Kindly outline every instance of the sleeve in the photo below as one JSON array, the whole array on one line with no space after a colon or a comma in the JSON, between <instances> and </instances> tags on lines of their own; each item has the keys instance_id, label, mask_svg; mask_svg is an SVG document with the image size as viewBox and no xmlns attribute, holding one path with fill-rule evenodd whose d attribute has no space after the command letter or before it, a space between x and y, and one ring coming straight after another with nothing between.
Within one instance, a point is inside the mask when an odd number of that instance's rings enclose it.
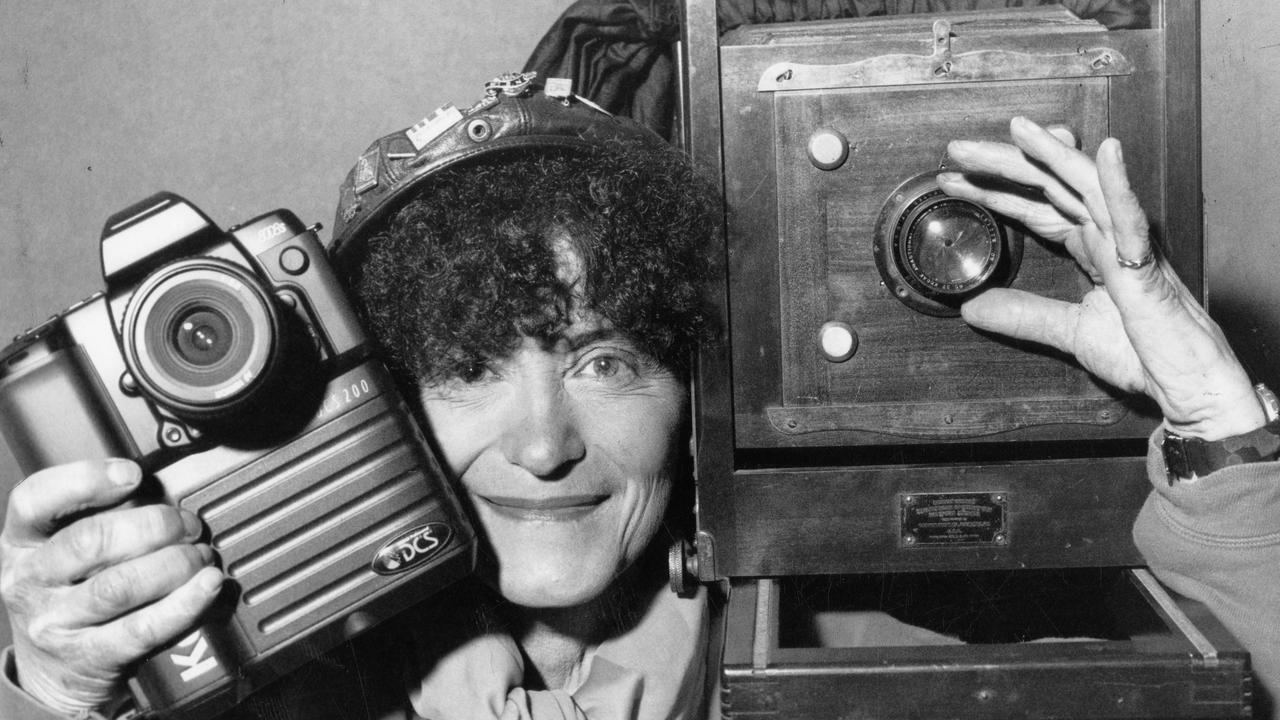
<instances>
[{"instance_id":1,"label":"sleeve","mask_svg":"<svg viewBox=\"0 0 1280 720\"><path fill-rule=\"evenodd\" d=\"M1153 488L1134 525L1134 540L1155 574L1174 591L1205 604L1250 652L1255 681L1254 693L1261 717L1271 717L1271 706L1280 691L1280 462L1253 463L1225 468L1192 483L1168 484L1157 433L1150 439L1147 468Z\"/></svg>"},{"instance_id":2,"label":"sleeve","mask_svg":"<svg viewBox=\"0 0 1280 720\"><path fill-rule=\"evenodd\" d=\"M415 717L398 683L394 682L382 654L344 644L249 697L246 701L220 716L220 720L321 720L327 718L349 720L408 720ZM0 720L67 720L68 716L48 708L18 686L13 650L10 646L0 656L4 671L0 683ZM76 720L110 720L114 717L130 717L123 710L119 713L88 713L74 716Z\"/></svg>"},{"instance_id":3,"label":"sleeve","mask_svg":"<svg viewBox=\"0 0 1280 720\"><path fill-rule=\"evenodd\" d=\"M0 659L3 664L3 677L0 681L0 718L7 720L66 720L67 716L52 710L27 693L18 685L15 661L12 647L6 647ZM98 713L87 713L77 716L77 720L107 720L104 716Z\"/></svg>"}]
</instances>

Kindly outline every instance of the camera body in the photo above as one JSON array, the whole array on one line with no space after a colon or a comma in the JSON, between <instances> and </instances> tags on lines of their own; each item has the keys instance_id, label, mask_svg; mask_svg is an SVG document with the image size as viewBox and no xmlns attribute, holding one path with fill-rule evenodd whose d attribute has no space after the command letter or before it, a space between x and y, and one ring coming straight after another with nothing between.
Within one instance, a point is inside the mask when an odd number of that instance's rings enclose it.
<instances>
[{"instance_id":1,"label":"camera body","mask_svg":"<svg viewBox=\"0 0 1280 720\"><path fill-rule=\"evenodd\" d=\"M313 231L286 210L274 211L223 232L193 205L171 193L159 193L110 217L100 242L105 289L21 335L0 354L0 419L14 455L24 472L84 458L127 457L143 466L158 500L196 512L228 578L216 608L200 628L142 663L129 686L141 710L162 716L205 717L219 713L270 681L471 572L476 550L474 531L393 379L375 355Z\"/></svg>"},{"instance_id":2,"label":"camera body","mask_svg":"<svg viewBox=\"0 0 1280 720\"><path fill-rule=\"evenodd\" d=\"M1194 293L1199 294L1202 262L1195 124L1183 122L1197 77L1164 26L1115 29L1050 6L739 26L711 40L716 57L699 61L699 42L690 37L691 62L713 63L717 72L690 73L690 82L716 83L714 90L690 89L692 99L714 98L717 108L692 111L691 147L707 166L722 168L726 222L723 285L717 289L728 341L700 358L701 451L699 520L712 554L698 559L702 578L796 574L1141 565L1130 537L1130 519L1146 496L1144 461L1147 438L1161 421L1154 403L1118 392L1060 353L975 330L958 317L961 302L989 288L1003 286L1077 303L1093 283L1065 251L982 206L943 195L934 178L950 166L947 143L955 139L1007 142L1012 116L1069 129L1088 155L1109 135L1124 139L1127 167L1163 250ZM793 507L786 517L748 512L748 507ZM975 516L943 521L945 510L962 504ZM1168 3L1151 17L1175 16Z\"/></svg>"},{"instance_id":3,"label":"camera body","mask_svg":"<svg viewBox=\"0 0 1280 720\"><path fill-rule=\"evenodd\" d=\"M1066 253L998 214L939 192L935 177L950 165L946 146L954 138L1008 143L1011 117L1069 129L1089 156L1108 135L1123 140L1126 165L1162 250L1195 296L1203 293L1198 148L1198 8L1195 2L1064 2L1077 8L1124 7L1146 18L1114 29L1050 3L951 2L821 5L866 17L743 25L723 32L716 22L741 4L691 0L685 5L685 143L704 166L718 169L726 216L714 297L726 341L703 349L696 378L697 532L692 549L673 553L673 584L690 575L728 587L721 681L724 718L935 717L1247 717L1250 699L1247 655L1202 608L1176 602L1146 570L1131 537L1132 521L1150 491L1145 471L1146 442L1161 420L1153 404L1109 388L1062 353L976 331L957 316L960 303L990 287L1007 287L1077 303L1093 283ZM813 11L815 4L775 3L777 18Z\"/></svg>"}]
</instances>

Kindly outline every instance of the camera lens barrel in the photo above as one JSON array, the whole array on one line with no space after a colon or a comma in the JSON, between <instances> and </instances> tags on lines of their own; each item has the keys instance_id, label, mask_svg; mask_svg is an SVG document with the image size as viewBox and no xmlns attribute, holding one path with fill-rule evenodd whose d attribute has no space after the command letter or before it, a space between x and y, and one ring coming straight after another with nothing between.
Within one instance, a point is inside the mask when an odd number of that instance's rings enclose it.
<instances>
[{"instance_id":1,"label":"camera lens barrel","mask_svg":"<svg viewBox=\"0 0 1280 720\"><path fill-rule=\"evenodd\" d=\"M988 287L1009 284L1021 263L1022 237L1007 228L985 208L968 201L948 196L938 187L933 172L910 178L897 187L883 206L875 231L874 250L877 267L886 287L899 301L924 314L946 317L958 315L961 302Z\"/></svg>"},{"instance_id":2,"label":"camera lens barrel","mask_svg":"<svg viewBox=\"0 0 1280 720\"><path fill-rule=\"evenodd\" d=\"M281 319L271 295L256 277L232 263L210 258L178 261L161 267L143 281L131 299L125 313L121 337L127 364L142 391L180 415L201 418L225 414L249 401L277 363L282 336Z\"/></svg>"}]
</instances>

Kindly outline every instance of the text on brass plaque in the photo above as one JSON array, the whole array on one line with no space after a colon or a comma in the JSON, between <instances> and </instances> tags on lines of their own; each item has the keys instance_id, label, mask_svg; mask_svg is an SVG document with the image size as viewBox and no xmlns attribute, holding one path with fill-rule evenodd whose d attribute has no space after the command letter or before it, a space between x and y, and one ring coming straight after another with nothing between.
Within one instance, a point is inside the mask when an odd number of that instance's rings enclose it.
<instances>
[{"instance_id":1,"label":"text on brass plaque","mask_svg":"<svg viewBox=\"0 0 1280 720\"><path fill-rule=\"evenodd\" d=\"M925 493L904 493L899 495L901 524L900 545L905 548L970 545L1004 545L1008 544L1007 517L1008 494L1000 491L987 492Z\"/></svg>"}]
</instances>

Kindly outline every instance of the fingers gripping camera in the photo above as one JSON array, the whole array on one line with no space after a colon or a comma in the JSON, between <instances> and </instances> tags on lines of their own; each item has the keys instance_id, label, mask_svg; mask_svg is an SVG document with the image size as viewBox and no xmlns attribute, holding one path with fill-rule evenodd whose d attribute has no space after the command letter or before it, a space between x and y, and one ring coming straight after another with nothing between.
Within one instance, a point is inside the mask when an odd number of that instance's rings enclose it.
<instances>
[{"instance_id":1,"label":"fingers gripping camera","mask_svg":"<svg viewBox=\"0 0 1280 720\"><path fill-rule=\"evenodd\" d=\"M141 709L160 716L206 717L222 712L254 690L471 571L475 554L474 534L429 447L352 311L314 233L288 211L275 211L223 232L198 209L176 195L161 192L109 218L101 242L105 289L22 335L0 354L0 425L24 473L84 458L131 457L155 478L156 494L201 516L228 579L217 609L202 625L143 663L129 685Z\"/></svg>"}]
</instances>

